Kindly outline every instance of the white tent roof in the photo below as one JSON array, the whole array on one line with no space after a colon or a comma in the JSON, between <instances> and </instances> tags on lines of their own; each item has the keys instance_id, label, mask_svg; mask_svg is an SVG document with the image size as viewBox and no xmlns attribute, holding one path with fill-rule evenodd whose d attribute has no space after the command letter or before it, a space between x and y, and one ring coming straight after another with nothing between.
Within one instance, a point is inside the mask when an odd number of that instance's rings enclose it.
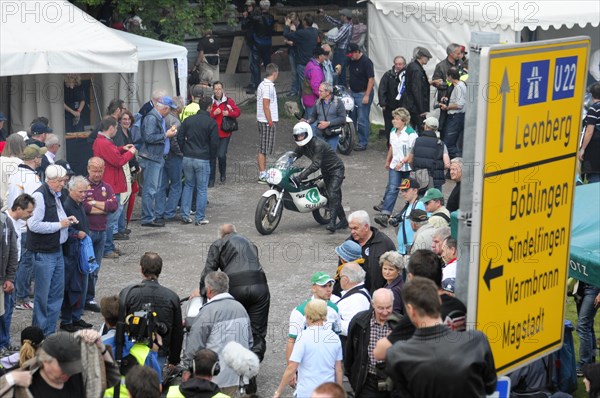
<instances>
[{"instance_id":1,"label":"white tent roof","mask_svg":"<svg viewBox=\"0 0 600 398\"><path fill-rule=\"evenodd\" d=\"M535 30L538 26L545 30L552 26L557 29L563 26L570 28L577 24L582 27L589 24L597 27L600 22L600 1L539 1L533 2L529 1L491 2L454 1L450 2L438 1L427 1L369 0L375 7L386 15L391 12L397 15L402 15L407 18L416 18L423 21L430 20L444 21L450 23L476 23L482 26L488 25L495 29L498 25L503 29L511 29L515 31L519 31L526 27Z\"/></svg>"},{"instance_id":2,"label":"white tent roof","mask_svg":"<svg viewBox=\"0 0 600 398\"><path fill-rule=\"evenodd\" d=\"M171 59L186 58L188 50L185 47L156 40L118 30L114 30L113 33L128 41L137 47L138 61L144 61L164 59Z\"/></svg>"},{"instance_id":3,"label":"white tent roof","mask_svg":"<svg viewBox=\"0 0 600 398\"><path fill-rule=\"evenodd\" d=\"M116 34L110 29L68 2L0 1L0 76L40 74L85 73L136 72L138 61L136 49L134 45Z\"/></svg>"}]
</instances>

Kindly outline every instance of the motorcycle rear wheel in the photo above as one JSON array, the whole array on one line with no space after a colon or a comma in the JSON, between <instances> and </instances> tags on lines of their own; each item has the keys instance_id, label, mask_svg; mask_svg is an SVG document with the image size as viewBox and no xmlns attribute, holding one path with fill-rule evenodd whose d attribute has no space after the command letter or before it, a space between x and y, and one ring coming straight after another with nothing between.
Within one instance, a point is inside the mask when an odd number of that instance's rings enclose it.
<instances>
[{"instance_id":1,"label":"motorcycle rear wheel","mask_svg":"<svg viewBox=\"0 0 600 398\"><path fill-rule=\"evenodd\" d=\"M352 122L346 122L343 127L343 131L340 135L337 149L341 154L346 155L350 155L350 154L354 148L356 140L356 133L354 125Z\"/></svg>"},{"instance_id":2,"label":"motorcycle rear wheel","mask_svg":"<svg viewBox=\"0 0 600 398\"><path fill-rule=\"evenodd\" d=\"M257 205L255 213L255 226L258 232L263 235L269 235L276 229L281 219L283 210L283 203L281 203L275 215L270 214L277 203L277 196L274 194L268 197L261 197Z\"/></svg>"},{"instance_id":3,"label":"motorcycle rear wheel","mask_svg":"<svg viewBox=\"0 0 600 398\"><path fill-rule=\"evenodd\" d=\"M327 207L322 207L318 209L317 209L312 212L312 214L314 218L319 224L324 225L328 224L330 221L330 214Z\"/></svg>"}]
</instances>

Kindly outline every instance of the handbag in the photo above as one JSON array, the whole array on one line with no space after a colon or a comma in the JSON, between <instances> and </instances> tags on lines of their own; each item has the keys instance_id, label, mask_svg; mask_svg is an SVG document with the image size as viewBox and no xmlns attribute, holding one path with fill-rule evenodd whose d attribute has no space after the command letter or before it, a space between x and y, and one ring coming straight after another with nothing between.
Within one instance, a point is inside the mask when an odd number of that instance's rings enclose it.
<instances>
[{"instance_id":1,"label":"handbag","mask_svg":"<svg viewBox=\"0 0 600 398\"><path fill-rule=\"evenodd\" d=\"M343 130L343 126L330 126L321 131L325 137L332 137L341 134ZM324 105L322 101L320 101L324 116L325 120L326 122L327 120L327 113L325 110ZM331 106L331 102L330 105L328 106Z\"/></svg>"},{"instance_id":2,"label":"handbag","mask_svg":"<svg viewBox=\"0 0 600 398\"><path fill-rule=\"evenodd\" d=\"M221 129L222 131L230 133L238 130L238 128L239 128L237 119L227 116L223 116L222 119ZM229 98L227 98L226 105L228 105Z\"/></svg>"},{"instance_id":3,"label":"handbag","mask_svg":"<svg viewBox=\"0 0 600 398\"><path fill-rule=\"evenodd\" d=\"M99 267L99 266L96 260L94 252L93 243L90 237L86 236L85 238L80 240L80 251L79 266L79 270L83 275L94 273Z\"/></svg>"},{"instance_id":4,"label":"handbag","mask_svg":"<svg viewBox=\"0 0 600 398\"><path fill-rule=\"evenodd\" d=\"M411 173L413 178L416 179L420 186L420 190L426 190L433 187L433 179L430 177L428 169L419 169L412 172Z\"/></svg>"}]
</instances>

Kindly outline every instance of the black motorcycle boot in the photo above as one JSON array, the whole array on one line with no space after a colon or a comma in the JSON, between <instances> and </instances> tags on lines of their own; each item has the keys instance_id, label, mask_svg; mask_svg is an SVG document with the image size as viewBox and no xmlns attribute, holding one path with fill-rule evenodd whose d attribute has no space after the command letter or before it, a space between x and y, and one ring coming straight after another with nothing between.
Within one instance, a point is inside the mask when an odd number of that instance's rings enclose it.
<instances>
[{"instance_id":1,"label":"black motorcycle boot","mask_svg":"<svg viewBox=\"0 0 600 398\"><path fill-rule=\"evenodd\" d=\"M219 160L219 166L220 182L223 183L226 181L226 161L225 159L221 160L223 161Z\"/></svg>"},{"instance_id":2,"label":"black motorcycle boot","mask_svg":"<svg viewBox=\"0 0 600 398\"><path fill-rule=\"evenodd\" d=\"M345 229L349 226L343 207L341 207L338 212L338 217L340 220L336 225L336 230Z\"/></svg>"},{"instance_id":3,"label":"black motorcycle boot","mask_svg":"<svg viewBox=\"0 0 600 398\"><path fill-rule=\"evenodd\" d=\"M336 229L337 209L332 209L334 210L330 210L330 221L326 228L329 232L333 233L337 230Z\"/></svg>"}]
</instances>

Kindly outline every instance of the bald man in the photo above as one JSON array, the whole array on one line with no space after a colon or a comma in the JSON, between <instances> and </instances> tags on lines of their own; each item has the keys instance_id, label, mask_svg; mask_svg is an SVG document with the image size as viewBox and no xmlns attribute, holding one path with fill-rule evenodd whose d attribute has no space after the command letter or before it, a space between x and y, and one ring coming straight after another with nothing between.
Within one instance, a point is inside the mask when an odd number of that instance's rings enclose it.
<instances>
[{"instance_id":1,"label":"bald man","mask_svg":"<svg viewBox=\"0 0 600 398\"><path fill-rule=\"evenodd\" d=\"M204 279L208 273L219 270L227 274L229 278L229 293L244 306L250 318L254 342L252 350L262 362L266 348L266 337L270 300L270 294L266 277L258 257L258 250L255 244L245 237L237 232L234 224L224 224L219 227L219 238L210 246L205 267L201 275L199 293L205 296L205 288ZM197 290L192 295L198 294Z\"/></svg>"}]
</instances>

